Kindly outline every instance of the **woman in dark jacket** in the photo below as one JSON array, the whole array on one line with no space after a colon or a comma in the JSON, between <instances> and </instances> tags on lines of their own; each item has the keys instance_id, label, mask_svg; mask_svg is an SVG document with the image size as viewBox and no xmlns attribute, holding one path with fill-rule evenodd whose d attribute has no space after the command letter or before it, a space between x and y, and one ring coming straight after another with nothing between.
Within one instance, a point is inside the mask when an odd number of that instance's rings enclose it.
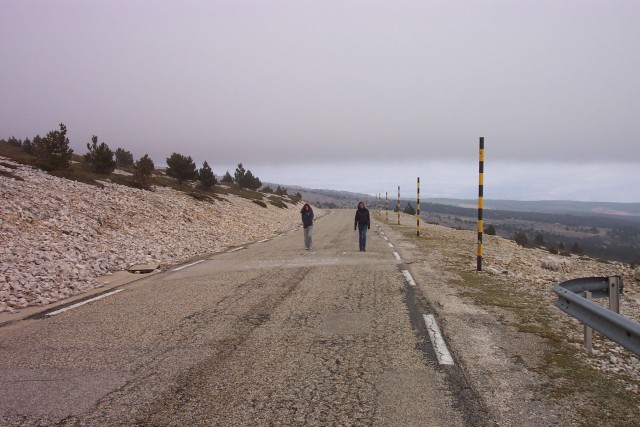
<instances>
[{"instance_id":1,"label":"woman in dark jacket","mask_svg":"<svg viewBox=\"0 0 640 427\"><path fill-rule=\"evenodd\" d=\"M304 241L306 250L311 250L312 242L312 232L314 217L313 211L308 203L305 203L301 211L301 215L303 224L304 232Z\"/></svg>"},{"instance_id":2,"label":"woman in dark jacket","mask_svg":"<svg viewBox=\"0 0 640 427\"><path fill-rule=\"evenodd\" d=\"M355 215L354 230L358 229L360 251L366 251L366 233L369 228L370 230L370 217L369 212L362 201L358 203L358 208Z\"/></svg>"}]
</instances>

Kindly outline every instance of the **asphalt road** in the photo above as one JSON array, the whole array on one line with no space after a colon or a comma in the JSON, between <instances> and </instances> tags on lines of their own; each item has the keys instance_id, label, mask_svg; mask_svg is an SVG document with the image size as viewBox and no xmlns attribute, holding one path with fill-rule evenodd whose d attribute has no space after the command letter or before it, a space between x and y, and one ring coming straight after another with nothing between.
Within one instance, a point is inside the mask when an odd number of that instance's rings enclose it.
<instances>
[{"instance_id":1,"label":"asphalt road","mask_svg":"<svg viewBox=\"0 0 640 427\"><path fill-rule=\"evenodd\" d=\"M216 254L176 271L171 270L122 287L122 292L51 317L41 316L0 327L0 425L71 425L94 426L117 425L222 425L306 425L455 426L487 424L458 366L439 365L420 319L429 304L407 282L390 242L373 225L368 236L367 252L359 252L352 211L335 210L315 223L313 251L304 250L302 229L228 253Z\"/></svg>"}]
</instances>

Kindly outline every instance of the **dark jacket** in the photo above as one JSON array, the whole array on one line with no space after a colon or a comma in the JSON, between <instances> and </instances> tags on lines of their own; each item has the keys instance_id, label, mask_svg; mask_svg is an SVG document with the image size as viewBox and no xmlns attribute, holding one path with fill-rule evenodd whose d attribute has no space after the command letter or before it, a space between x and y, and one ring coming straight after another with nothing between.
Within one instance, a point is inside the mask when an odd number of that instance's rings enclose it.
<instances>
[{"instance_id":1,"label":"dark jacket","mask_svg":"<svg viewBox=\"0 0 640 427\"><path fill-rule=\"evenodd\" d=\"M355 215L354 229L357 228L358 224L366 224L368 229L370 229L370 217L368 209L364 208L358 208Z\"/></svg>"},{"instance_id":2,"label":"dark jacket","mask_svg":"<svg viewBox=\"0 0 640 427\"><path fill-rule=\"evenodd\" d=\"M312 226L313 226L314 212L310 209L305 211L301 214L302 218L303 226L305 228Z\"/></svg>"}]
</instances>

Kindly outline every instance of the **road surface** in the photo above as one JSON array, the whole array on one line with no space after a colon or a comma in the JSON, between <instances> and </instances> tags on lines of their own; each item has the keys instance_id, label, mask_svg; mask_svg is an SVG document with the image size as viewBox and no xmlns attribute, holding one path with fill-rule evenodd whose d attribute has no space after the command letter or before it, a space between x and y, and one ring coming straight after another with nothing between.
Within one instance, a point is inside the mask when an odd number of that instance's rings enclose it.
<instances>
[{"instance_id":1,"label":"road surface","mask_svg":"<svg viewBox=\"0 0 640 427\"><path fill-rule=\"evenodd\" d=\"M205 258L122 287L123 291L53 316L42 315L0 328L0 425L72 425L93 426L116 425L222 425L305 425L453 426L487 425L481 406L465 382L458 365L440 365L421 319L429 310L426 300L409 282L393 243L373 225L368 235L367 252L359 252L352 211L336 210L314 223L313 250L305 251L301 229Z\"/></svg>"}]
</instances>

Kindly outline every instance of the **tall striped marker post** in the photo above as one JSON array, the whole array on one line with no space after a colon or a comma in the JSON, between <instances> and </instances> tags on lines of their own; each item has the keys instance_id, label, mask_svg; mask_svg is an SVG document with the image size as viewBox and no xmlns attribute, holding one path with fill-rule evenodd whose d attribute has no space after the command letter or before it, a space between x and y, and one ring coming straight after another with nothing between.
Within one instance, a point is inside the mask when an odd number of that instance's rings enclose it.
<instances>
[{"instance_id":1,"label":"tall striped marker post","mask_svg":"<svg viewBox=\"0 0 640 427\"><path fill-rule=\"evenodd\" d=\"M398 221L398 225L400 225L400 186L398 186L398 194L397 209Z\"/></svg>"},{"instance_id":2,"label":"tall striped marker post","mask_svg":"<svg viewBox=\"0 0 640 427\"><path fill-rule=\"evenodd\" d=\"M478 231L477 254L477 271L482 271L482 262L483 248L482 244L483 234L483 195L484 173L484 137L479 137L479 178L478 213Z\"/></svg>"},{"instance_id":3,"label":"tall striped marker post","mask_svg":"<svg viewBox=\"0 0 640 427\"><path fill-rule=\"evenodd\" d=\"M388 223L388 192L385 192L385 219Z\"/></svg>"},{"instance_id":4,"label":"tall striped marker post","mask_svg":"<svg viewBox=\"0 0 640 427\"><path fill-rule=\"evenodd\" d=\"M421 236L420 235L420 177L417 177L417 210L416 214L417 228L417 237Z\"/></svg>"}]
</instances>

